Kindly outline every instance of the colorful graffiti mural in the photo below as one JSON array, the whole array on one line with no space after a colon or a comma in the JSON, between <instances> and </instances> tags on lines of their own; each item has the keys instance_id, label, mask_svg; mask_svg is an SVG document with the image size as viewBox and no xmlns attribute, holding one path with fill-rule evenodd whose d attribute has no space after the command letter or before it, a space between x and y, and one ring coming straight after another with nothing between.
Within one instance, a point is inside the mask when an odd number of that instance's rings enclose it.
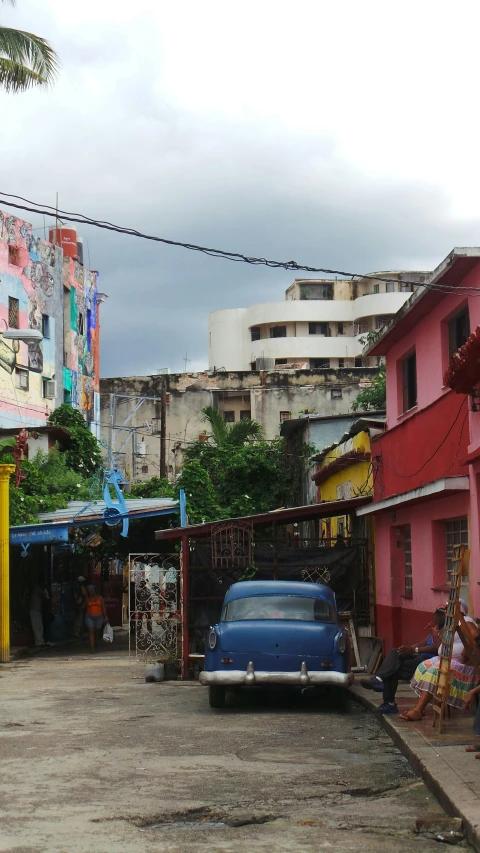
<instances>
[{"instance_id":1,"label":"colorful graffiti mural","mask_svg":"<svg viewBox=\"0 0 480 853\"><path fill-rule=\"evenodd\" d=\"M44 425L51 411L65 401L83 411L88 421L94 422L99 390L98 361L98 335L97 273L86 270L77 258L65 257L62 248L35 235L30 224L0 210L0 427ZM41 343L29 344L3 339L1 335L7 328L36 329L44 334Z\"/></svg>"}]
</instances>

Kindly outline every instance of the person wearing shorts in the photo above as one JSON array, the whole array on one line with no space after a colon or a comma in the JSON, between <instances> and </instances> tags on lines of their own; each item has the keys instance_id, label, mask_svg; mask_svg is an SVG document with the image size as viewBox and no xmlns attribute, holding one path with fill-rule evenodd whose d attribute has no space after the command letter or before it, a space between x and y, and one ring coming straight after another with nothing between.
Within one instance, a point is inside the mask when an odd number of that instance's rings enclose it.
<instances>
[{"instance_id":1,"label":"person wearing shorts","mask_svg":"<svg viewBox=\"0 0 480 853\"><path fill-rule=\"evenodd\" d=\"M105 623L108 622L108 618L103 597L97 594L94 585L87 585L87 592L86 608L85 621L85 625L88 631L90 650L91 654L95 652L95 631L101 631Z\"/></svg>"}]
</instances>

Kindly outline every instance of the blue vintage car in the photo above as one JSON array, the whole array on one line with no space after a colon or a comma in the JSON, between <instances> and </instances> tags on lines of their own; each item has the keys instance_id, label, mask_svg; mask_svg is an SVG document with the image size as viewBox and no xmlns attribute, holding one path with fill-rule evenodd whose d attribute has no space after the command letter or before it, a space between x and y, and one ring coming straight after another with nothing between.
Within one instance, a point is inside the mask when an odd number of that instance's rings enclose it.
<instances>
[{"instance_id":1,"label":"blue vintage car","mask_svg":"<svg viewBox=\"0 0 480 853\"><path fill-rule=\"evenodd\" d=\"M349 664L349 642L347 630L339 626L335 595L328 586L314 583L282 581L246 581L233 584L226 594L219 623L209 630L204 668L199 681L209 687L210 707L221 708L225 703L225 691L229 688L275 685L289 685L303 687L311 685L333 685L346 688L353 679Z\"/></svg>"}]
</instances>

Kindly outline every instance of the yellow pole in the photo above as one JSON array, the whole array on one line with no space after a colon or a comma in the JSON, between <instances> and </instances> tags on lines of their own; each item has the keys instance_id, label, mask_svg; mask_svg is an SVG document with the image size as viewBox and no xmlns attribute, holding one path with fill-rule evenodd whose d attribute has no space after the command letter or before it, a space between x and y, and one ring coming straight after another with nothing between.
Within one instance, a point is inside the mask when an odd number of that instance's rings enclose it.
<instances>
[{"instance_id":1,"label":"yellow pole","mask_svg":"<svg viewBox=\"0 0 480 853\"><path fill-rule=\"evenodd\" d=\"M9 572L9 478L15 471L15 466L10 464L0 464L0 663L8 663L10 659L10 619Z\"/></svg>"}]
</instances>

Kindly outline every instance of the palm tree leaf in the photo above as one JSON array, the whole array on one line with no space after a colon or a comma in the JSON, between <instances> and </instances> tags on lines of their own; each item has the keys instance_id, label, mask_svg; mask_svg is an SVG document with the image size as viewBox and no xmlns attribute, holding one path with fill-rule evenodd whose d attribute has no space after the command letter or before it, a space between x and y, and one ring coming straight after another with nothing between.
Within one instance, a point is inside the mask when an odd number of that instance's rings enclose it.
<instances>
[{"instance_id":1,"label":"palm tree leaf","mask_svg":"<svg viewBox=\"0 0 480 853\"><path fill-rule=\"evenodd\" d=\"M39 75L24 66L7 59L0 57L0 87L9 92L15 93L25 91L32 86L42 84L43 80Z\"/></svg>"},{"instance_id":2,"label":"palm tree leaf","mask_svg":"<svg viewBox=\"0 0 480 853\"><path fill-rule=\"evenodd\" d=\"M8 91L17 91L28 88L33 85L51 84L57 75L59 64L58 57L48 41L31 33L4 27L0 27L0 58L3 64L1 83Z\"/></svg>"},{"instance_id":3,"label":"palm tree leaf","mask_svg":"<svg viewBox=\"0 0 480 853\"><path fill-rule=\"evenodd\" d=\"M212 435L217 446L221 446L226 443L228 436L228 428L225 420L222 414L216 409L211 406L206 406L202 411L203 419L209 423L212 431Z\"/></svg>"},{"instance_id":4,"label":"palm tree leaf","mask_svg":"<svg viewBox=\"0 0 480 853\"><path fill-rule=\"evenodd\" d=\"M237 422L232 425L228 431L228 443L236 446L243 445L249 438L259 437L262 433L262 426L257 422L250 419L246 419Z\"/></svg>"}]
</instances>

